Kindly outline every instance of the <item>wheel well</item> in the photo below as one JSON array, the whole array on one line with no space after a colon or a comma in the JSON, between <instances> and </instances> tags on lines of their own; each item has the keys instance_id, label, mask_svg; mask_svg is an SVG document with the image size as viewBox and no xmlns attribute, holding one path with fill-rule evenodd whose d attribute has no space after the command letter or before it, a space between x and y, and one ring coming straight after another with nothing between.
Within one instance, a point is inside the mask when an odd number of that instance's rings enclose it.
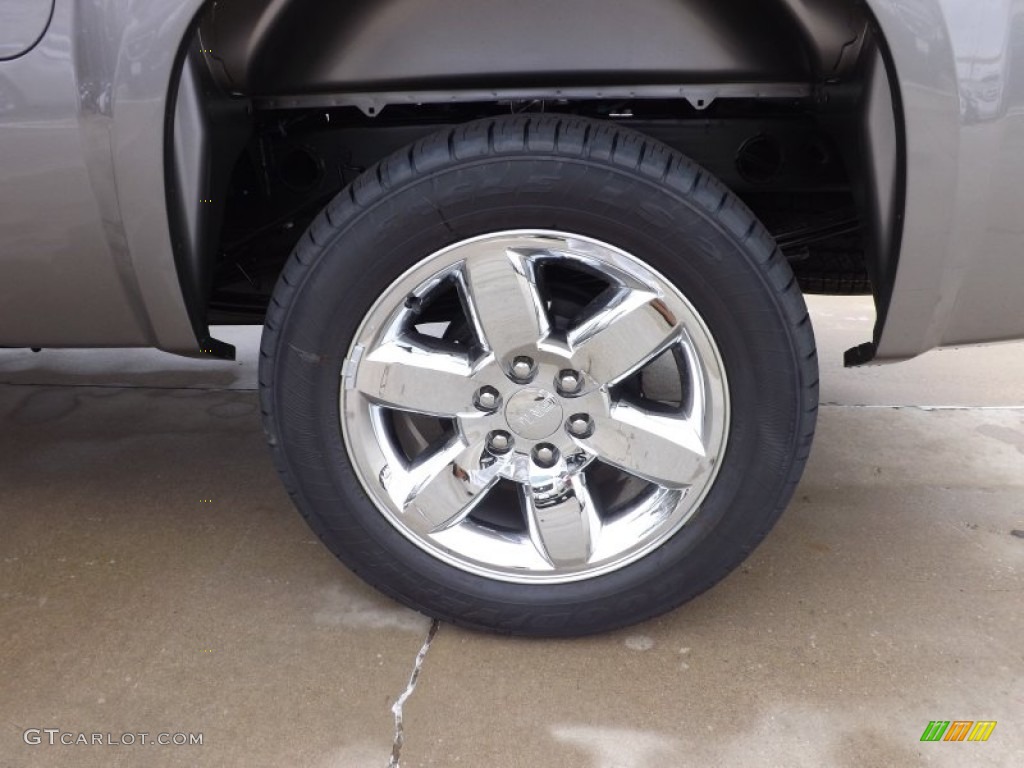
<instances>
[{"instance_id":1,"label":"wheel well","mask_svg":"<svg viewBox=\"0 0 1024 768\"><path fill-rule=\"evenodd\" d=\"M759 215L787 254L805 292L873 292L883 314L895 271L902 204L902 144L898 100L880 33L866 7L848 0L783 0L722 3L717 0L638 0L632 3L587 0L462 3L458 0L322 3L311 0L218 0L199 17L179 90L174 128L174 205L181 205L178 248L191 249L208 322L260 322L273 284L304 227L327 201L378 160L429 132L470 119L512 112L563 112L626 124L683 151L720 178Z\"/></svg>"},{"instance_id":2,"label":"wheel well","mask_svg":"<svg viewBox=\"0 0 1024 768\"><path fill-rule=\"evenodd\" d=\"M691 81L803 79L819 63L794 15L786 13L786 4L758 1L724 3L716 0L562 0L556 6L546 0L475 0L403 0L326 3L315 0L220 0L203 23L204 39L218 62L226 82L239 92L277 95L322 92L455 89L536 86L538 79L561 86L677 82L681 74Z\"/></svg>"}]
</instances>

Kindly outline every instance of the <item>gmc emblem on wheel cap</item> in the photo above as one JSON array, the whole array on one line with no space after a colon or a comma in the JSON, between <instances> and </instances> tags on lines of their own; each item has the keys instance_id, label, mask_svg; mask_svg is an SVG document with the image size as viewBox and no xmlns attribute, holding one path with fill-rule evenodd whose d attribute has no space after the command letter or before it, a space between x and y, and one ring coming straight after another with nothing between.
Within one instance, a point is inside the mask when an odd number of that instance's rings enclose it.
<instances>
[{"instance_id":1,"label":"gmc emblem on wheel cap","mask_svg":"<svg viewBox=\"0 0 1024 768\"><path fill-rule=\"evenodd\" d=\"M514 422L513 427L519 431L525 430L542 419L554 409L558 405L552 395L549 394L541 399L524 413L513 416L511 420Z\"/></svg>"},{"instance_id":2,"label":"gmc emblem on wheel cap","mask_svg":"<svg viewBox=\"0 0 1024 768\"><path fill-rule=\"evenodd\" d=\"M505 410L505 417L510 429L517 434L531 440L543 439L554 433L562 423L562 410L557 398L551 393L539 387L521 390L510 398Z\"/></svg>"}]
</instances>

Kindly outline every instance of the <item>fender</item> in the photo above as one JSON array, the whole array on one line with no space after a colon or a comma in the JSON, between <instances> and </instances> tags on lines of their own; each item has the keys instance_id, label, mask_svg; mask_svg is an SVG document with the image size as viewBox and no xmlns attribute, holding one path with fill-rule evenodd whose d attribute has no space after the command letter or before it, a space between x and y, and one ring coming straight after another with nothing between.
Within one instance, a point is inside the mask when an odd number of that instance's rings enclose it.
<instances>
[{"instance_id":1,"label":"fender","mask_svg":"<svg viewBox=\"0 0 1024 768\"><path fill-rule=\"evenodd\" d=\"M179 353L198 354L206 331L185 291L167 213L178 202L169 191L172 164L166 152L185 44L204 5L203 0L138 0L132 3L58 3L47 33L34 49L12 61L0 62L0 86L16 89L45 54L73 70L73 77L42 95L25 117L0 117L0 138L32 129L39 137L18 144L42 155L57 135L80 148L81 160L59 172L28 169L19 182L19 196L0 190L7 211L18 210L38 231L52 225L42 206L54 189L88 189L92 203L68 211L78 225L76 245L35 232L29 249L39 256L33 270L12 267L22 294L48 297L40 304L78 308L75 328L44 317L28 317L16 297L0 306L0 343L70 346L151 345ZM1020 47L1020 12L1007 0L986 12L997 17L986 29L1008 29L991 65L1003 85L1000 108L971 112L969 94L983 55L963 25L950 24L947 15L976 8L969 0L868 0L889 49L889 81L897 106L896 151L905 151L905 210L902 195L892 196L892 214L901 226L879 272L879 319L871 352L861 358L904 359L936 346L1024 336L1024 319L1016 308L1016 290L1024 281L1024 260L1014 258L1018 240L1005 236L1012 212L995 206L994 180L1009 183L1016 163L1010 150L1019 130L1007 81ZM801 56L767 50L763 44L742 52L735 50L747 33L735 31L717 39L708 65L694 73L694 81L714 81L724 67L730 80L753 74L755 65L768 64L773 75L798 76L843 66L849 52L839 20L851 3L779 0L796 27ZM349 25L339 32L353 45L335 60L301 55L282 69L274 88L285 88L303 65L345 87L409 86L399 60L376 76L368 66L380 52L358 32L374 31L376 42L386 42L386 22L407 0L384 3L347 3ZM245 50L281 52L297 10L312 0L257 0L249 3L255 34ZM639 53L625 45L607 55L627 56L634 71L661 76L690 52L667 51L663 45ZM671 5L712 11L692 29L727 30L719 3L644 0L665 21ZM243 84L269 74L258 57L238 72L225 55L223 72ZM73 273L103 277L85 298L55 278ZM591 55L587 79L607 76L614 68ZM0 256L6 268L18 259L6 241ZM424 35L441 35L442 18L434 16ZM437 10L448 3L439 0L419 5ZM218 12L243 0L221 0ZM783 17L776 13L767 22L777 26ZM502 76L514 79L524 73L505 71ZM683 14L669 28L679 31Z\"/></svg>"},{"instance_id":2,"label":"fender","mask_svg":"<svg viewBox=\"0 0 1024 768\"><path fill-rule=\"evenodd\" d=\"M887 39L902 97L907 149L905 221L892 283L892 302L886 314L880 310L873 355L881 362L910 358L935 347L1024 338L1024 311L1020 310L1024 270L1019 205L1024 167L1019 147L1024 135L1024 121L1013 113L1023 105L1019 87L1024 59L1024 9L1009 0L979 5L969 0L871 0L870 4ZM974 98L985 81L984 98Z\"/></svg>"},{"instance_id":3,"label":"fender","mask_svg":"<svg viewBox=\"0 0 1024 768\"><path fill-rule=\"evenodd\" d=\"M56 3L48 29L33 49L17 58L0 62L0 95L14 107L0 112L0 273L0 345L35 346L152 346L185 354L199 354L204 329L193 324L185 301L168 224L165 154L168 106L179 65L178 53L204 0L138 0L131 2L72 0Z\"/></svg>"}]
</instances>

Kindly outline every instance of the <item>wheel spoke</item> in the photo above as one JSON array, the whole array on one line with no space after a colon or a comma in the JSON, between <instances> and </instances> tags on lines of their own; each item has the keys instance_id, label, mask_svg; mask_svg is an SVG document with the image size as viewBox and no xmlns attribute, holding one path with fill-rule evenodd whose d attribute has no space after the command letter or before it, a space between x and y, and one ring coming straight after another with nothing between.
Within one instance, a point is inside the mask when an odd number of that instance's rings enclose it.
<instances>
[{"instance_id":1,"label":"wheel spoke","mask_svg":"<svg viewBox=\"0 0 1024 768\"><path fill-rule=\"evenodd\" d=\"M647 412L625 403L616 403L608 416L595 417L595 430L593 435L584 441L586 449L608 464L666 488L685 488L699 482L713 467L713 461L708 458L699 423L692 417L677 417Z\"/></svg>"},{"instance_id":2,"label":"wheel spoke","mask_svg":"<svg viewBox=\"0 0 1024 768\"><path fill-rule=\"evenodd\" d=\"M601 523L593 499L586 486L585 476L581 473L576 473L568 477L562 476L555 478L553 485L550 476L533 478L532 487L523 486L522 490L531 539L538 550L554 567L578 566L586 564L594 552L601 527Z\"/></svg>"},{"instance_id":3,"label":"wheel spoke","mask_svg":"<svg viewBox=\"0 0 1024 768\"><path fill-rule=\"evenodd\" d=\"M442 417L452 417L461 413L471 413L475 410L473 398L478 385L471 377L475 370L465 357L429 349L410 339L398 339L376 348L360 361L355 379L355 388L372 401L380 405L404 411Z\"/></svg>"},{"instance_id":4,"label":"wheel spoke","mask_svg":"<svg viewBox=\"0 0 1024 768\"><path fill-rule=\"evenodd\" d=\"M498 481L504 461L485 456L484 440L479 440L467 446L461 438L457 437L431 455L418 460L411 467L391 471L384 481L385 489L397 507L402 510L404 521L419 533L428 534L447 529L463 521Z\"/></svg>"},{"instance_id":5,"label":"wheel spoke","mask_svg":"<svg viewBox=\"0 0 1024 768\"><path fill-rule=\"evenodd\" d=\"M518 352L532 352L536 350L537 342L548 335L549 325L546 310L538 289L531 259L527 253L513 248L496 248L481 245L479 250L468 257L463 267L464 291L468 311L485 346L500 356L506 357Z\"/></svg>"},{"instance_id":6,"label":"wheel spoke","mask_svg":"<svg viewBox=\"0 0 1024 768\"><path fill-rule=\"evenodd\" d=\"M657 294L622 287L613 292L609 290L609 298L599 310L585 320L568 334L568 342L573 354L573 363L575 367L588 371L594 379L605 384L614 384L654 359L680 337L681 329L678 321Z\"/></svg>"}]
</instances>

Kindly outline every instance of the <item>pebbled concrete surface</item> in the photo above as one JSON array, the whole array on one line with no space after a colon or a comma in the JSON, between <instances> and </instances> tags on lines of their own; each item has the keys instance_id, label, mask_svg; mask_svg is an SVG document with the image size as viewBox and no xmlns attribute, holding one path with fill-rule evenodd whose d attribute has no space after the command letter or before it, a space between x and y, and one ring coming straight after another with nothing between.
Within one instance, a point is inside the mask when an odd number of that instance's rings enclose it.
<instances>
[{"instance_id":1,"label":"pebbled concrete surface","mask_svg":"<svg viewBox=\"0 0 1024 768\"><path fill-rule=\"evenodd\" d=\"M811 299L822 362L824 406L813 456L796 498L777 528L745 565L715 589L669 616L619 633L575 641L526 641L480 636L444 625L426 642L431 623L375 594L340 567L309 533L279 486L262 441L254 393L255 330L224 329L242 352L239 363L194 362L148 351L0 352L0 767L20 766L388 766L395 748L395 700L403 698L401 766L640 768L672 766L1012 766L1024 764L1024 537L1024 463L1024 344L935 353L900 366L844 371L840 353L870 336L872 310L865 299ZM21 739L25 728L57 728L69 732L203 732L203 746L30 746ZM933 719L991 719L1000 723L986 744L921 744L920 734Z\"/></svg>"}]
</instances>

